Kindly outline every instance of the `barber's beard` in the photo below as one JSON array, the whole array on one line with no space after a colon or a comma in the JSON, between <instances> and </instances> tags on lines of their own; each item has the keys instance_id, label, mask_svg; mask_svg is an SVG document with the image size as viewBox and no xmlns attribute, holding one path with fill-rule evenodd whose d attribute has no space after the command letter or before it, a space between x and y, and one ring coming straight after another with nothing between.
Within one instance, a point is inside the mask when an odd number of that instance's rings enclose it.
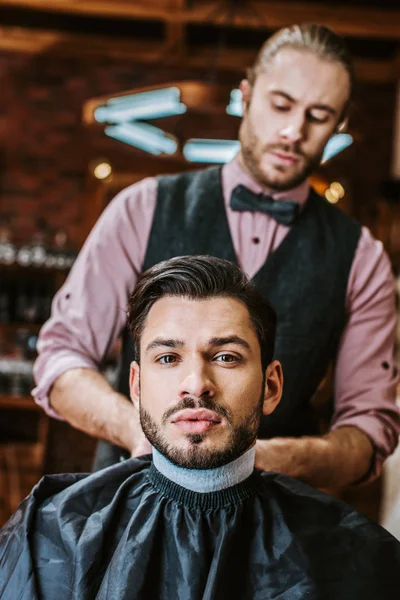
<instances>
[{"instance_id":1,"label":"barber's beard","mask_svg":"<svg viewBox=\"0 0 400 600\"><path fill-rule=\"evenodd\" d=\"M140 420L143 431L152 446L172 462L181 467L191 469L211 469L219 467L233 461L245 452L252 444L256 438L261 418L264 398L264 384L260 398L253 412L249 414L243 422L234 425L229 410L217 404L207 397L199 399L187 398L165 413L162 420L162 424L174 413L189 408L202 408L212 410L224 417L230 427L230 434L223 448L202 448L202 443L208 432L198 434L185 434L190 447L185 449L176 448L167 441L162 432L163 425L158 425L140 403Z\"/></svg>"},{"instance_id":2,"label":"barber's beard","mask_svg":"<svg viewBox=\"0 0 400 600\"><path fill-rule=\"evenodd\" d=\"M254 128L249 115L246 115L240 129L239 136L241 147L241 153L244 165L249 173L260 183L268 188L279 192L288 190L296 187L305 181L320 164L322 156L322 152L317 155L312 156L306 155L295 145L285 144L270 144L260 148L260 142ZM262 169L261 164L262 154L269 151L276 151L291 152L299 155L303 162L303 168L299 171L285 177L277 178L269 177L267 173Z\"/></svg>"}]
</instances>

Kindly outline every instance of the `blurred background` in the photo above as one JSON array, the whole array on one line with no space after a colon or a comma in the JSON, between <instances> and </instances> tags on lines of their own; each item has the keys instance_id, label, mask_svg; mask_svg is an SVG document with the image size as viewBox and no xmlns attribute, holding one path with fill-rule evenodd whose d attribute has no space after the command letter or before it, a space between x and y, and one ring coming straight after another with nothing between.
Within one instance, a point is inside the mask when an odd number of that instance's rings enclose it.
<instances>
[{"instance_id":1,"label":"blurred background","mask_svg":"<svg viewBox=\"0 0 400 600\"><path fill-rule=\"evenodd\" d=\"M318 192L369 227L384 244L396 275L400 272L400 8L398 0L274 0L112 0L0 0L0 474L0 524L4 521L44 473L90 470L95 441L61 422L48 419L36 406L31 397L33 364L38 331L49 314L53 294L61 286L86 236L111 198L122 188L149 175L176 172L228 161L235 152L235 142L240 121L240 96L236 89L264 40L277 29L296 22L321 22L345 37L355 61L357 87L348 130L331 145L312 181ZM381 480L347 498L374 519L399 497L400 464L392 463L390 483L383 510ZM119 348L105 361L104 368L111 382L115 376Z\"/></svg>"}]
</instances>

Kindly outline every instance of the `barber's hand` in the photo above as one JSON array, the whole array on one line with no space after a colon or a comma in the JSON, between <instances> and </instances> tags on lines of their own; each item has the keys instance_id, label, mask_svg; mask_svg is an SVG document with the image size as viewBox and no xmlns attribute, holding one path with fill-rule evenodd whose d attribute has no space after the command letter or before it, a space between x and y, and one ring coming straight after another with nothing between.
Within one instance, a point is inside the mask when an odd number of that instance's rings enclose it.
<instances>
[{"instance_id":1,"label":"barber's hand","mask_svg":"<svg viewBox=\"0 0 400 600\"><path fill-rule=\"evenodd\" d=\"M292 440L289 438L272 438L274 439L262 440L257 440L256 444L255 467L260 470L267 471L277 472L288 475L295 476L292 471L291 467L293 450L292 451L291 444Z\"/></svg>"},{"instance_id":2,"label":"barber's hand","mask_svg":"<svg viewBox=\"0 0 400 600\"><path fill-rule=\"evenodd\" d=\"M327 493L335 495L347 486L357 484L369 477L373 464L374 451L373 446L366 434L354 426L344 426L323 435L305 436L297 438L274 438L266 440L257 440L256 447L255 465L259 470L278 472L301 480Z\"/></svg>"},{"instance_id":3,"label":"barber's hand","mask_svg":"<svg viewBox=\"0 0 400 600\"><path fill-rule=\"evenodd\" d=\"M131 457L136 457L141 456L147 454L151 454L152 450L152 446L145 436L141 427L139 413L135 405L134 411L133 426L133 445L131 449Z\"/></svg>"},{"instance_id":4,"label":"barber's hand","mask_svg":"<svg viewBox=\"0 0 400 600\"><path fill-rule=\"evenodd\" d=\"M255 467L260 470L276 472L303 480L308 480L303 475L301 465L302 461L299 449L299 440L291 438L275 438L268 440L257 440L256 445ZM340 492L337 488L325 486L316 485L312 482L307 482L316 487L321 491L332 496L340 497Z\"/></svg>"}]
</instances>

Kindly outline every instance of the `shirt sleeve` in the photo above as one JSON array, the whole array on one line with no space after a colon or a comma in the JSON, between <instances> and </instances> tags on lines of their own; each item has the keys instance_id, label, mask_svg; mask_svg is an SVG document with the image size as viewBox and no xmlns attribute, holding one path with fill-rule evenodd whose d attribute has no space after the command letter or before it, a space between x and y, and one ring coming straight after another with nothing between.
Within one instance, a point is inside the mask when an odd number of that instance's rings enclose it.
<instances>
[{"instance_id":1,"label":"shirt sleeve","mask_svg":"<svg viewBox=\"0 0 400 600\"><path fill-rule=\"evenodd\" d=\"M335 409L331 429L346 426L355 426L366 434L374 446L375 460L370 475L371 479L380 473L383 462L394 450L397 444L400 431L399 411L396 406L396 388L399 380L394 362L394 351L396 320L395 291L394 282L389 259L383 248L382 243L374 239L368 229L363 228L350 273L347 294L347 304L348 322L342 335L336 363L334 383L335 395Z\"/></svg>"},{"instance_id":2,"label":"shirt sleeve","mask_svg":"<svg viewBox=\"0 0 400 600\"><path fill-rule=\"evenodd\" d=\"M126 322L127 300L135 285L142 268L156 204L157 179L149 178L127 188L117 195L105 209L86 241L67 279L53 299L51 316L41 329L38 342L38 357L34 366L34 375L36 386L32 393L35 400L50 416L61 418L49 405L49 392L56 379L65 372L73 368L97 369L120 334Z\"/></svg>"}]
</instances>

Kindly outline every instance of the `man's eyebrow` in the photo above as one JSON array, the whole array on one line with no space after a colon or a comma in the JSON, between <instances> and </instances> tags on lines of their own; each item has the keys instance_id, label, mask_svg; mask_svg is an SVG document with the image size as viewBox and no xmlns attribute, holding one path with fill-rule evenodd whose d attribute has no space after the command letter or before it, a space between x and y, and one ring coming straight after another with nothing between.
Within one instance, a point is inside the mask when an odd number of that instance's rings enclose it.
<instances>
[{"instance_id":1,"label":"man's eyebrow","mask_svg":"<svg viewBox=\"0 0 400 600\"><path fill-rule=\"evenodd\" d=\"M271 94L276 96L280 96L286 99L291 102L296 102L296 100L287 93L283 91L279 90L271 90L270 92Z\"/></svg>"},{"instance_id":2,"label":"man's eyebrow","mask_svg":"<svg viewBox=\"0 0 400 600\"><path fill-rule=\"evenodd\" d=\"M156 338L151 342L150 342L146 348L145 352L149 351L156 348L181 348L185 345L183 341L171 338L164 338L158 337L160 338Z\"/></svg>"},{"instance_id":3,"label":"man's eyebrow","mask_svg":"<svg viewBox=\"0 0 400 600\"><path fill-rule=\"evenodd\" d=\"M316 105L312 105L311 109L324 110L330 113L331 114L335 115L337 111L330 106L329 105L321 104L314 104ZM280 96L286 99L291 102L296 102L296 100L287 93L283 91L279 90L274 90L270 91L271 94L276 96Z\"/></svg>"},{"instance_id":4,"label":"man's eyebrow","mask_svg":"<svg viewBox=\"0 0 400 600\"><path fill-rule=\"evenodd\" d=\"M246 348L250 350L251 348L249 343L244 339L239 336L235 335L220 337L215 337L210 339L208 343L209 346L214 347L222 346L230 344L236 344Z\"/></svg>"},{"instance_id":5,"label":"man's eyebrow","mask_svg":"<svg viewBox=\"0 0 400 600\"><path fill-rule=\"evenodd\" d=\"M337 114L337 111L335 109L328 105L322 104L316 104L310 107L313 111L314 109L319 110L323 110L330 113L330 114L335 115Z\"/></svg>"}]
</instances>

